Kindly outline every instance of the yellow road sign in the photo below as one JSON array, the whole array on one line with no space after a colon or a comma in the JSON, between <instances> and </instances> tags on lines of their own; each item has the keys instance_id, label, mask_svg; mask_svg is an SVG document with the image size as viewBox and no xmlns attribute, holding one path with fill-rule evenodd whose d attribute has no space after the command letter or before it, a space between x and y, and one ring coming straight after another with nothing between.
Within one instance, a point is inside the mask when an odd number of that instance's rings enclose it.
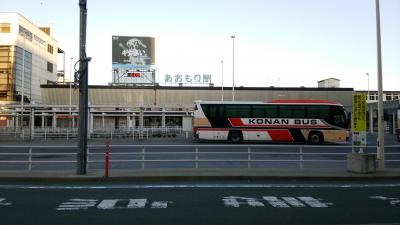
<instances>
[{"instance_id":1,"label":"yellow road sign","mask_svg":"<svg viewBox=\"0 0 400 225\"><path fill-rule=\"evenodd\" d=\"M353 101L352 120L352 128L354 132L366 131L366 95L364 94L354 94L353 97Z\"/></svg>"}]
</instances>

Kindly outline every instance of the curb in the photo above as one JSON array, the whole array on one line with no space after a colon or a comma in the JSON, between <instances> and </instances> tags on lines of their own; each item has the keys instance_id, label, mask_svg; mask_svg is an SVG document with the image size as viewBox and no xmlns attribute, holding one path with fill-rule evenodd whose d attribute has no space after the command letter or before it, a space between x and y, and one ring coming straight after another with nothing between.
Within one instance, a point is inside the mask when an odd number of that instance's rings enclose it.
<instances>
[{"instance_id":1,"label":"curb","mask_svg":"<svg viewBox=\"0 0 400 225\"><path fill-rule=\"evenodd\" d=\"M376 171L375 173L361 174L347 172L346 170L313 170L309 169L297 170L269 169L211 169L145 169L147 170L111 171L109 177L104 177L104 171L100 170L96 171L91 171L87 174L83 175L78 175L73 171L66 171L56 172L52 171L22 172L11 171L7 172L0 172L0 182L46 182L50 183L63 182L106 182L153 181L245 181L315 181L367 181L400 180L400 169L387 169L384 171Z\"/></svg>"}]
</instances>

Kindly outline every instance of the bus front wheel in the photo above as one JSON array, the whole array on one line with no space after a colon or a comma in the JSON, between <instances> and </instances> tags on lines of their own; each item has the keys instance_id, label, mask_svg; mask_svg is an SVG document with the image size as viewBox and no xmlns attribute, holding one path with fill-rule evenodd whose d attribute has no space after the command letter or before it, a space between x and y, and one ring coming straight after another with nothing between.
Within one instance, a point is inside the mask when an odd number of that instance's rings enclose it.
<instances>
[{"instance_id":1,"label":"bus front wheel","mask_svg":"<svg viewBox=\"0 0 400 225\"><path fill-rule=\"evenodd\" d=\"M233 143L239 143L243 140L243 136L241 132L239 131L231 131L228 136L228 140Z\"/></svg>"},{"instance_id":2,"label":"bus front wheel","mask_svg":"<svg viewBox=\"0 0 400 225\"><path fill-rule=\"evenodd\" d=\"M308 141L311 144L321 144L324 140L323 136L321 132L312 132L309 134Z\"/></svg>"}]
</instances>

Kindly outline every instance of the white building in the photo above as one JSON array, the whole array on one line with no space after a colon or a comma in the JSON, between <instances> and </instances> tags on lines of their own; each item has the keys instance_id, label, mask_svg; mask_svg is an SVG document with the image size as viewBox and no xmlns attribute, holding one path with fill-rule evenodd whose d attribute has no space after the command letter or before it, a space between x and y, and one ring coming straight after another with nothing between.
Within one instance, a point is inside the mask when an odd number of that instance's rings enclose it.
<instances>
[{"instance_id":1,"label":"white building","mask_svg":"<svg viewBox=\"0 0 400 225\"><path fill-rule=\"evenodd\" d=\"M51 27L40 27L31 22L23 16L18 13L12 12L0 12L0 103L20 103L22 95L25 103L41 103L42 99L40 85L57 81L57 56L58 52L57 41L51 37Z\"/></svg>"},{"instance_id":2,"label":"white building","mask_svg":"<svg viewBox=\"0 0 400 225\"><path fill-rule=\"evenodd\" d=\"M323 80L319 81L318 82L318 87L321 88L339 88L340 86L340 80L335 78L330 78L326 79Z\"/></svg>"}]
</instances>

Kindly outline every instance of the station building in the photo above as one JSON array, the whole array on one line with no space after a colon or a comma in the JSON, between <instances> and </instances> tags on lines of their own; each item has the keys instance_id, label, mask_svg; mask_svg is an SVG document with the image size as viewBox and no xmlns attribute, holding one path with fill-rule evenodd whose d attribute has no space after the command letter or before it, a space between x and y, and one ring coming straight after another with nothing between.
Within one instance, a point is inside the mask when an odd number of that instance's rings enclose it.
<instances>
[{"instance_id":1,"label":"station building","mask_svg":"<svg viewBox=\"0 0 400 225\"><path fill-rule=\"evenodd\" d=\"M144 111L144 126L151 127L180 126L182 122L182 116L189 115L193 112L194 105L194 101L199 100L207 100L218 101L222 100L222 91L221 87L208 86L210 87L160 86L89 86L89 106L93 129L106 128L105 129L131 127L137 125L141 107ZM351 109L352 103L353 88L309 88L259 87L235 87L235 101L266 101L276 99L319 99L339 102L344 105L346 109ZM70 100L74 112L77 112L76 107L78 103L78 90L70 90L68 85L42 85L42 89L43 103L50 106L68 106ZM229 102L232 97L232 88L224 87L224 100ZM59 124L63 123L60 119Z\"/></svg>"}]
</instances>

